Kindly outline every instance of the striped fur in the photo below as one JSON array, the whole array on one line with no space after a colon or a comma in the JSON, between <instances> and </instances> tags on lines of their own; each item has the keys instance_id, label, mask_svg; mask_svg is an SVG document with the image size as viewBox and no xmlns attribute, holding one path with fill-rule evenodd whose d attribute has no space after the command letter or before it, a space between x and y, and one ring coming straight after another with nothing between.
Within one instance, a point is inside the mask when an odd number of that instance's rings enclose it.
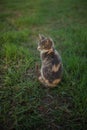
<instances>
[{"instance_id":1,"label":"striped fur","mask_svg":"<svg viewBox=\"0 0 87 130\"><path fill-rule=\"evenodd\" d=\"M41 70L40 69L41 75L40 73L39 81L43 84L48 87L53 87L57 86L57 84L61 81L62 73L62 63L61 58L58 52L55 50L53 41L51 41L53 40L49 38L45 38L43 35L41 39L41 34L40 36L40 41L38 45L38 50L40 51L40 55L42 63Z\"/></svg>"}]
</instances>

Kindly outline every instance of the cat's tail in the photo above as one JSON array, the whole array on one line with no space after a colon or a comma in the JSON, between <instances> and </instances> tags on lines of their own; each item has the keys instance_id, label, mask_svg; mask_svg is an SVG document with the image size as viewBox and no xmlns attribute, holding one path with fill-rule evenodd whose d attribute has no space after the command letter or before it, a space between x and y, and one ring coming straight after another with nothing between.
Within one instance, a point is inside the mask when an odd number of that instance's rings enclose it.
<instances>
[{"instance_id":1,"label":"cat's tail","mask_svg":"<svg viewBox=\"0 0 87 130\"><path fill-rule=\"evenodd\" d=\"M36 63L35 68L36 76L39 77L40 76L40 72L38 63Z\"/></svg>"}]
</instances>

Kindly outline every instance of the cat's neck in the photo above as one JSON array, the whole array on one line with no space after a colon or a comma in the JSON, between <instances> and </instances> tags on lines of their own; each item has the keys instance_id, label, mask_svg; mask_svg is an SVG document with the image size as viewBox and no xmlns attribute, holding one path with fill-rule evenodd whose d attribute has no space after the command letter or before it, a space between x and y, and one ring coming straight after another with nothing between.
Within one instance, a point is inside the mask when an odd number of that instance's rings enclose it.
<instances>
[{"instance_id":1,"label":"cat's neck","mask_svg":"<svg viewBox=\"0 0 87 130\"><path fill-rule=\"evenodd\" d=\"M49 53L56 51L54 50L56 49L52 48L48 50L43 50L42 49L41 54L46 54L44 53L49 54L51 54Z\"/></svg>"},{"instance_id":2,"label":"cat's neck","mask_svg":"<svg viewBox=\"0 0 87 130\"><path fill-rule=\"evenodd\" d=\"M45 60L43 59L47 58L49 59L49 57L53 57L55 53L55 49L51 50L51 48L49 51L43 52L40 54L41 58L41 60Z\"/></svg>"}]
</instances>

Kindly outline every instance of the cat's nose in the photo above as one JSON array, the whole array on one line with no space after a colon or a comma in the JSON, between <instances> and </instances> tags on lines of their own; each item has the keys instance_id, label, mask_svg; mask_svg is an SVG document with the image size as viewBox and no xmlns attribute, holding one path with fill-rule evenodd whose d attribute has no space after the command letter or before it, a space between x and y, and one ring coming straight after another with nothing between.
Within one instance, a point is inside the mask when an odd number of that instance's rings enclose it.
<instances>
[{"instance_id":1,"label":"cat's nose","mask_svg":"<svg viewBox=\"0 0 87 130\"><path fill-rule=\"evenodd\" d=\"M38 45L37 50L40 50L40 46L39 47Z\"/></svg>"}]
</instances>

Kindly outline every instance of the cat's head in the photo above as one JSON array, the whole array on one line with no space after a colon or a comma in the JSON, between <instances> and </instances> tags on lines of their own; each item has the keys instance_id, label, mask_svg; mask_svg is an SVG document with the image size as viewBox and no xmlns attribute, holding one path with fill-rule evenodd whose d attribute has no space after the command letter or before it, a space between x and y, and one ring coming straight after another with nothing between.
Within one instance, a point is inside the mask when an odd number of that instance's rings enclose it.
<instances>
[{"instance_id":1,"label":"cat's head","mask_svg":"<svg viewBox=\"0 0 87 130\"><path fill-rule=\"evenodd\" d=\"M48 38L44 36L39 34L39 41L37 49L42 52L46 52L53 49L54 48L54 44L52 39L50 38Z\"/></svg>"}]
</instances>

